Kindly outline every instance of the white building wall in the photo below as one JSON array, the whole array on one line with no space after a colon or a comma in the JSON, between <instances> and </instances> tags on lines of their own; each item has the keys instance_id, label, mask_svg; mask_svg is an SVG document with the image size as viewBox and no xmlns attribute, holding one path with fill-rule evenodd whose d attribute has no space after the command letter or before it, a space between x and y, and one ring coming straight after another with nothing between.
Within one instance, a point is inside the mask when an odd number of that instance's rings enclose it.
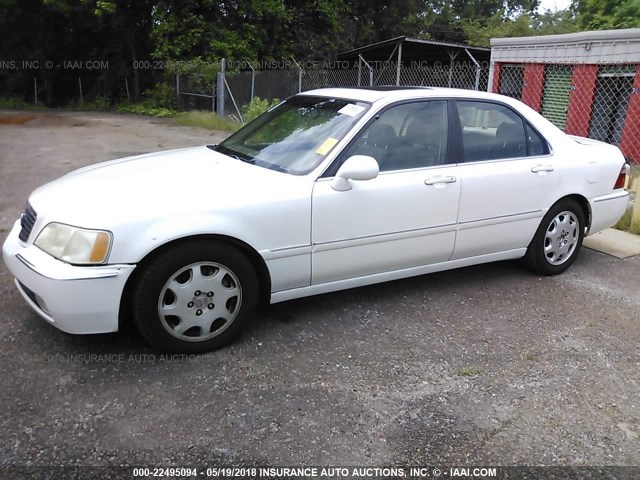
<instances>
[{"instance_id":1,"label":"white building wall","mask_svg":"<svg viewBox=\"0 0 640 480\"><path fill-rule=\"evenodd\" d=\"M624 29L541 36L513 38L497 38L491 39L491 63L550 63L595 64L640 63L640 29Z\"/></svg>"}]
</instances>

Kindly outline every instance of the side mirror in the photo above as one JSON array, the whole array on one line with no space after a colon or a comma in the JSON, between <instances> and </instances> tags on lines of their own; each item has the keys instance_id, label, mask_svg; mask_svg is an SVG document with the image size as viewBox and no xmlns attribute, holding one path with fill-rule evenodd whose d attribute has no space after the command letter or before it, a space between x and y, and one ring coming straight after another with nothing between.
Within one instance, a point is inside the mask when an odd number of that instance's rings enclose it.
<instances>
[{"instance_id":1,"label":"side mirror","mask_svg":"<svg viewBox=\"0 0 640 480\"><path fill-rule=\"evenodd\" d=\"M350 180L357 180L361 181L375 179L379 172L379 167L378 163L373 157L362 155L355 155L348 158L337 171L332 183L332 188L337 191L347 191L353 189Z\"/></svg>"}]
</instances>

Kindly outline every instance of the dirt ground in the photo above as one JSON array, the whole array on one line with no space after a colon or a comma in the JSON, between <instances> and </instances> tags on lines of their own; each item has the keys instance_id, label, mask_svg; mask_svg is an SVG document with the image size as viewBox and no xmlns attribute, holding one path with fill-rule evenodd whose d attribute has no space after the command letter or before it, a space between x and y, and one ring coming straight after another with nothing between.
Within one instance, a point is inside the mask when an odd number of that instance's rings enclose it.
<instances>
[{"instance_id":1,"label":"dirt ground","mask_svg":"<svg viewBox=\"0 0 640 480\"><path fill-rule=\"evenodd\" d=\"M640 256L621 260L584 249L568 273L552 278L537 277L512 262L473 267L289 302L266 308L246 333L234 346L199 357L163 357L151 351L133 330L101 336L70 336L54 329L30 311L17 292L4 264L0 263L0 433L0 466L33 465L245 465L640 465ZM4 239L34 187L81 166L130 154L220 141L224 135L173 125L168 121L112 114L21 114L35 118L18 122L13 113L0 112L0 242Z\"/></svg>"}]
</instances>

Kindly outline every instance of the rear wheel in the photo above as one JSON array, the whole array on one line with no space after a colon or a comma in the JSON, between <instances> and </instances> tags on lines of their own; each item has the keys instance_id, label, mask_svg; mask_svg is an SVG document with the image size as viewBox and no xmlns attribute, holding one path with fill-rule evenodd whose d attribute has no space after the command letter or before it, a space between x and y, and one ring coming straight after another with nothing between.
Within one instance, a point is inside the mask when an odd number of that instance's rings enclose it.
<instances>
[{"instance_id":1,"label":"rear wheel","mask_svg":"<svg viewBox=\"0 0 640 480\"><path fill-rule=\"evenodd\" d=\"M258 282L256 274L250 262L238 249L226 243L195 240L182 243L165 250L146 265L133 291L133 314L136 325L147 341L157 350L185 353L199 353L221 347L231 342L241 331L244 325L254 317L258 298Z\"/></svg>"},{"instance_id":2,"label":"rear wheel","mask_svg":"<svg viewBox=\"0 0 640 480\"><path fill-rule=\"evenodd\" d=\"M585 228L585 215L579 204L573 199L567 198L558 202L547 212L527 250L523 260L526 266L538 273L544 275L554 275L564 272L574 261L582 245Z\"/></svg>"}]
</instances>

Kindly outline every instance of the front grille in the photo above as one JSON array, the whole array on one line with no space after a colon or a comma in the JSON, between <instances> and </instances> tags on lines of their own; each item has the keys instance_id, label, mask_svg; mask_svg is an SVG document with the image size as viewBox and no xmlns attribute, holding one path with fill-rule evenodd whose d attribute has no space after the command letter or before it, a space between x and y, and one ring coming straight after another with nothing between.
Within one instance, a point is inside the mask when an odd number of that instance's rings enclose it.
<instances>
[{"instance_id":1,"label":"front grille","mask_svg":"<svg viewBox=\"0 0 640 480\"><path fill-rule=\"evenodd\" d=\"M19 234L19 239L23 241L23 242L27 242L33 227L37 218L37 214L31 205L27 203L27 208L23 213L21 217L21 230Z\"/></svg>"}]
</instances>

